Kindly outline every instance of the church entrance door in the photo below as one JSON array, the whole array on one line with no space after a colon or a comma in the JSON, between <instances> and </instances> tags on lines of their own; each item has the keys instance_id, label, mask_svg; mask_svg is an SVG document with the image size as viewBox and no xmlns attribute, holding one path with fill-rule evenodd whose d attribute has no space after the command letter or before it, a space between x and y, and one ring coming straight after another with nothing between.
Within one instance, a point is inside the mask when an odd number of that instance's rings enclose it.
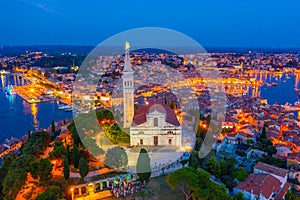
<instances>
[{"instance_id":1,"label":"church entrance door","mask_svg":"<svg viewBox=\"0 0 300 200\"><path fill-rule=\"evenodd\" d=\"M158 144L158 136L154 136L154 145L157 146Z\"/></svg>"}]
</instances>

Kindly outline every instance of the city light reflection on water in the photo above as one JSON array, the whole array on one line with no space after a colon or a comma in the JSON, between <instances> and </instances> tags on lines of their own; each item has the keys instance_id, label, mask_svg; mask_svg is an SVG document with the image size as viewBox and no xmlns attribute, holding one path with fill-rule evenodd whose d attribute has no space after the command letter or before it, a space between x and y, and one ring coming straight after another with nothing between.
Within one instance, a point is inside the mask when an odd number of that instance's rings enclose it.
<instances>
[{"instance_id":1,"label":"city light reflection on water","mask_svg":"<svg viewBox=\"0 0 300 200\"><path fill-rule=\"evenodd\" d=\"M39 126L38 128L39 124L39 121L37 119L38 108L36 104L37 103L33 103L32 105L31 103L31 113L33 116L33 124L35 129L38 130Z\"/></svg>"},{"instance_id":2,"label":"city light reflection on water","mask_svg":"<svg viewBox=\"0 0 300 200\"><path fill-rule=\"evenodd\" d=\"M43 129L50 126L52 120L56 121L66 119L72 119L72 113L63 111L58 109L57 102L51 102L35 104L29 104L17 95L7 95L5 92L5 88L8 84L17 85L23 85L27 83L24 79L17 76L0 75L0 89L0 118L2 125L0 128L0 142L4 140L5 138L13 136L19 137L26 134L28 129L33 131L38 127ZM255 87L249 88L245 87L247 92L243 95L254 96L260 96L267 99L269 104L272 104L278 101L279 103L284 104L287 102L292 104L298 100L298 92L294 89L299 87L299 75L289 74L283 74L275 75L258 73L254 73L249 76L264 83L264 85L260 87ZM276 83L276 86L267 86L272 83ZM283 94L285 95L278 95Z\"/></svg>"},{"instance_id":3,"label":"city light reflection on water","mask_svg":"<svg viewBox=\"0 0 300 200\"><path fill-rule=\"evenodd\" d=\"M22 78L16 76L0 75L0 119L2 126L0 126L0 143L6 138L8 138L12 136L16 137L20 137L27 134L27 130L35 131L37 126L40 130L46 128L50 126L52 120L58 121L65 119L72 119L72 112L67 112L58 109L57 102L50 102L34 104L30 104L23 100L20 96L16 95L7 95L5 92L5 88L8 84L17 85L23 85L27 82Z\"/></svg>"}]
</instances>

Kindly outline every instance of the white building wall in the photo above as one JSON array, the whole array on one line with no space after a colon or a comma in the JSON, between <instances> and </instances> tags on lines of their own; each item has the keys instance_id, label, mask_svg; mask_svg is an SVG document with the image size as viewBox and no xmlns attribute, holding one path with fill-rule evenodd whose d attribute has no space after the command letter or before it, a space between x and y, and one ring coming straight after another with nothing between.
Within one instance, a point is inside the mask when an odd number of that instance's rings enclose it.
<instances>
[{"instance_id":1,"label":"white building wall","mask_svg":"<svg viewBox=\"0 0 300 200\"><path fill-rule=\"evenodd\" d=\"M182 131L181 126L175 126L167 122L166 121L166 117L165 113L160 112L156 110L155 110L146 115L146 122L142 124L135 126L131 126L130 129L130 141L132 146L136 145L140 145L140 139L143 139L143 145L154 145L154 136L158 136L158 144L156 145L170 145L169 143L169 139L173 140L171 145L172 145L180 147L182 146ZM158 122L157 126L154 126L154 119L157 118ZM173 134L167 132L173 131Z\"/></svg>"}]
</instances>

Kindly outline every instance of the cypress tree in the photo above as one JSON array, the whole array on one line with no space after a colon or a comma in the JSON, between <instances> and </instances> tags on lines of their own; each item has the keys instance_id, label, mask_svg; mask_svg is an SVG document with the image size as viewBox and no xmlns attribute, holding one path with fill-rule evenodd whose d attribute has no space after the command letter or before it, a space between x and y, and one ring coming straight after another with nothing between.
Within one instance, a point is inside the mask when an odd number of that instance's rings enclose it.
<instances>
[{"instance_id":1,"label":"cypress tree","mask_svg":"<svg viewBox=\"0 0 300 200\"><path fill-rule=\"evenodd\" d=\"M65 180L68 180L70 175L69 161L66 156L64 157L63 170Z\"/></svg>"},{"instance_id":2,"label":"cypress tree","mask_svg":"<svg viewBox=\"0 0 300 200\"><path fill-rule=\"evenodd\" d=\"M142 148L139 155L136 168L137 174L140 180L142 181L146 180L147 181L150 179L151 175L151 169L150 162L150 158L146 149Z\"/></svg>"},{"instance_id":3,"label":"cypress tree","mask_svg":"<svg viewBox=\"0 0 300 200\"><path fill-rule=\"evenodd\" d=\"M78 168L80 156L79 155L79 151L77 146L75 145L74 144L73 153L73 164L75 168Z\"/></svg>"}]
</instances>

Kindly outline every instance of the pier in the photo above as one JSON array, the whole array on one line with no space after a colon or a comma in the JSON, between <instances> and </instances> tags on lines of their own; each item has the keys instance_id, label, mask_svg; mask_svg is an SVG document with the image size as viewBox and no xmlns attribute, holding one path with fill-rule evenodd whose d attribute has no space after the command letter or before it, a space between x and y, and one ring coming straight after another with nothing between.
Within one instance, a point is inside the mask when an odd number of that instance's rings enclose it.
<instances>
[{"instance_id":1,"label":"pier","mask_svg":"<svg viewBox=\"0 0 300 200\"><path fill-rule=\"evenodd\" d=\"M48 102L52 101L61 100L57 97L45 96L43 89L44 88L41 88L37 85L33 87L31 85L28 85L24 86L14 86L14 89L18 95L22 98L27 102L31 104L31 103L35 103Z\"/></svg>"}]
</instances>

